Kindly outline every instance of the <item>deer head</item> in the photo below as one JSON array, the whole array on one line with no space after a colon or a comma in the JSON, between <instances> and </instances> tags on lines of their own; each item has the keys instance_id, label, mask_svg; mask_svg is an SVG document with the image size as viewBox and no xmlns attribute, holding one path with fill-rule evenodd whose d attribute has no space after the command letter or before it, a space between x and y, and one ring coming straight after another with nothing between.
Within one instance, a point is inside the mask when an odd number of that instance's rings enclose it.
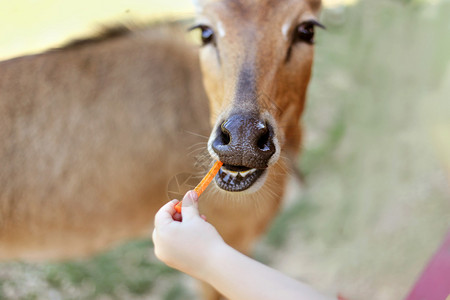
<instances>
[{"instance_id":1,"label":"deer head","mask_svg":"<svg viewBox=\"0 0 450 300\"><path fill-rule=\"evenodd\" d=\"M224 190L232 192L250 192L258 190L264 183L268 171L280 158L280 154L284 151L297 153L301 135L299 119L304 107L305 96L311 73L314 51L314 32L316 26L322 27L317 18L320 0L204 0L195 2L197 12L196 25L192 28L200 31L202 43L200 54L204 85L209 99L213 129L208 142L208 150L212 158L223 161L224 165L215 179L217 186Z\"/></svg>"}]
</instances>

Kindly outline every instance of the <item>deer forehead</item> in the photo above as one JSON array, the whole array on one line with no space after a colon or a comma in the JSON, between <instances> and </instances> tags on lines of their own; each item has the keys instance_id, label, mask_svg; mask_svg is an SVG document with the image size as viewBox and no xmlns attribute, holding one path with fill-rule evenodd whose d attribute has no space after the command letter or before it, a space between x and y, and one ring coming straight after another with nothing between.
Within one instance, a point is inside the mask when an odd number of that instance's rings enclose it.
<instances>
[{"instance_id":1,"label":"deer forehead","mask_svg":"<svg viewBox=\"0 0 450 300\"><path fill-rule=\"evenodd\" d=\"M277 34L281 33L285 40L289 39L290 30L292 27L304 20L314 18L317 14L320 7L320 0L193 0L196 7L198 21L205 23L214 28L219 37L223 37L230 33L235 37L237 35L252 35L257 31L266 34L271 33L273 38L273 33Z\"/></svg>"},{"instance_id":2,"label":"deer forehead","mask_svg":"<svg viewBox=\"0 0 450 300\"><path fill-rule=\"evenodd\" d=\"M321 5L321 0L192 0L195 7L201 10L207 5L213 3L223 3L230 7L236 7L240 9L257 5L263 7L268 7L272 8L278 5L285 5L287 4L293 6L301 2L305 2L315 11L319 10Z\"/></svg>"}]
</instances>

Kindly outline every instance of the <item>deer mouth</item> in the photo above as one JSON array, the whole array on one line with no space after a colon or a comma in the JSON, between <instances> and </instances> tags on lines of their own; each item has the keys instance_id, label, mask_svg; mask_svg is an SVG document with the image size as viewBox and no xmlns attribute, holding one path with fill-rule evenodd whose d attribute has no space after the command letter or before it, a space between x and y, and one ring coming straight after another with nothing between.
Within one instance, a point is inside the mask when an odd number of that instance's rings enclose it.
<instances>
[{"instance_id":1,"label":"deer mouth","mask_svg":"<svg viewBox=\"0 0 450 300\"><path fill-rule=\"evenodd\" d=\"M247 168L249 167L241 166L226 165L224 164L221 168L218 173L215 177L215 181L218 186L222 189L231 192L238 192L246 190L252 186L265 172L265 169Z\"/></svg>"}]
</instances>

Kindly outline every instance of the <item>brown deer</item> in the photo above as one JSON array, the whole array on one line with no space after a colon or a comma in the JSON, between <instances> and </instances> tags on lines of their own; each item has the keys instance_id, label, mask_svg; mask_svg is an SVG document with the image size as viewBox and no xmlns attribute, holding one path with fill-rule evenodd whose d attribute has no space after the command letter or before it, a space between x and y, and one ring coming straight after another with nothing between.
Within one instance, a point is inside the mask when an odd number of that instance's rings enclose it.
<instances>
[{"instance_id":1,"label":"brown deer","mask_svg":"<svg viewBox=\"0 0 450 300\"><path fill-rule=\"evenodd\" d=\"M314 26L321 26L317 19L320 0L208 0L196 2L197 22L192 29L200 32L203 45L199 50L188 44L178 26L162 25L134 32L116 31L95 39L76 42L63 48L36 55L0 62L0 246L0 259L64 259L89 255L126 239L149 234L155 212L167 199L168 181L180 172L194 172L195 159L190 153L197 144L208 153L201 158L209 163L219 158L224 164L214 181L200 200L200 209L231 246L246 253L278 212L287 178L289 166L298 154L301 138L299 119L303 110L313 59ZM217 299L220 295L206 287L205 294L208 299Z\"/></svg>"}]
</instances>

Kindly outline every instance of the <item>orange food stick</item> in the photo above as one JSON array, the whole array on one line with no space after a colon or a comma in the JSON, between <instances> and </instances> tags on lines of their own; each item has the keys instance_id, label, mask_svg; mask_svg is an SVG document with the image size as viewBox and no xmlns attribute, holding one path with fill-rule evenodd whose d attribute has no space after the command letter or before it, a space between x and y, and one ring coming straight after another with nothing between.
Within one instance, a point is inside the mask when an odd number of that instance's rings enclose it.
<instances>
[{"instance_id":1,"label":"orange food stick","mask_svg":"<svg viewBox=\"0 0 450 300\"><path fill-rule=\"evenodd\" d=\"M204 177L201 181L194 189L194 190L197 194L199 198L201 194L202 194L207 187L218 172L219 170L223 164L221 161L216 161L212 167L209 171ZM181 200L175 207L175 210L179 213L181 213L181 208L182 204Z\"/></svg>"}]
</instances>

